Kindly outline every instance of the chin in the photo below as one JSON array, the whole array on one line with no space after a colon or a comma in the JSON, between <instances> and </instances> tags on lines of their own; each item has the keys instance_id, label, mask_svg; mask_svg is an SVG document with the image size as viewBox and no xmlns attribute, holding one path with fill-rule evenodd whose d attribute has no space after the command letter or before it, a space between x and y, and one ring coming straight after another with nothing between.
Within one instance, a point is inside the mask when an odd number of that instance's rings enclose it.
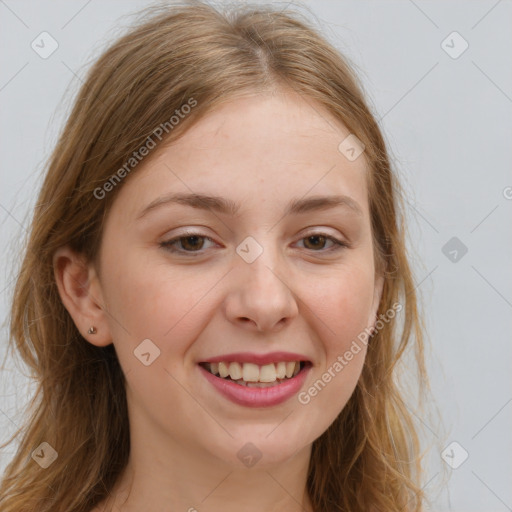
<instances>
[{"instance_id":1,"label":"chin","mask_svg":"<svg viewBox=\"0 0 512 512\"><path fill-rule=\"evenodd\" d=\"M285 429L278 434L277 429L279 429L278 424L271 426L265 423L264 428L250 428L240 429L237 435L233 435L234 439L229 439L229 446L218 447L219 449L215 451L215 456L238 468L252 468L265 469L288 461L300 452L308 447L303 437L294 438L289 436ZM276 431L271 431L277 427Z\"/></svg>"}]
</instances>

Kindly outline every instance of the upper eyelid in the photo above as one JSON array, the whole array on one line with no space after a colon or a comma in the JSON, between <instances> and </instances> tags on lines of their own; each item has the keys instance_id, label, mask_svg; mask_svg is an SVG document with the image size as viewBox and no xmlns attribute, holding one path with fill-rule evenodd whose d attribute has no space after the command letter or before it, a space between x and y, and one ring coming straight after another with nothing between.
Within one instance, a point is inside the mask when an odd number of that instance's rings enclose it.
<instances>
[{"instance_id":1,"label":"upper eyelid","mask_svg":"<svg viewBox=\"0 0 512 512\"><path fill-rule=\"evenodd\" d=\"M213 241L213 237L203 233L196 231L191 230L189 231L185 231L169 238L165 238L161 241L171 241L176 240L190 236L195 236ZM327 231L320 228L316 228L318 229L312 231L308 231L302 234L299 239L306 238L310 236L319 235L324 235L324 236L336 239L338 235L333 235L326 232Z\"/></svg>"},{"instance_id":2,"label":"upper eyelid","mask_svg":"<svg viewBox=\"0 0 512 512\"><path fill-rule=\"evenodd\" d=\"M185 231L177 234L169 238L164 238L163 242L164 241L169 240L178 239L182 237L192 236L196 236L209 239L213 241L213 237L204 233L200 231L196 231L193 229L201 229L201 225L197 228L185 228ZM322 234L328 237L336 238L340 236L343 238L347 238L345 235L341 235L329 234L326 230L330 228L312 227L306 227L308 228L303 228L301 238L311 236L318 234Z\"/></svg>"}]
</instances>

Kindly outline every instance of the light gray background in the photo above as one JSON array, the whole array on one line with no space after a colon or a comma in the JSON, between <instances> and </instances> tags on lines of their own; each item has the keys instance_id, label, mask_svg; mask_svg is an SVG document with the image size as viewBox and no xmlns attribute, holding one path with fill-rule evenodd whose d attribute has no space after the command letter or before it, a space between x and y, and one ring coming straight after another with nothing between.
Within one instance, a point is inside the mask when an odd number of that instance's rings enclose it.
<instances>
[{"instance_id":1,"label":"light gray background","mask_svg":"<svg viewBox=\"0 0 512 512\"><path fill-rule=\"evenodd\" d=\"M437 510L501 512L512 509L512 404L511 367L512 253L511 240L512 188L511 157L512 129L512 1L334 1L318 0L305 3L317 18L314 22L356 65L387 140L407 193L410 241L418 290L422 295L432 349L428 361L434 395L440 409L445 431L425 417L417 416L418 425L423 425L425 444L443 447L456 440L470 455L458 469L452 469L442 460L439 448L432 449L424 485ZM41 182L42 168L50 153L87 64L114 36L114 29L131 21L124 16L149 4L143 1L26 1L0 0L0 153L1 157L0 218L1 233L0 312L4 322L12 289L12 266L20 257L12 255L28 226L29 213ZM19 414L31 391L28 381L12 364L0 379L0 441L6 440L21 420ZM45 30L60 44L56 52L44 60L31 47L31 42ZM440 45L455 30L470 44L467 50L455 60ZM454 263L441 250L455 236L468 248L467 253ZM4 468L14 449L12 444L0 456L0 469ZM462 44L452 36L445 42L456 52ZM0 336L0 348L4 351L7 332L5 325ZM443 487L443 474L450 478ZM457 450L448 454L461 457Z\"/></svg>"}]
</instances>

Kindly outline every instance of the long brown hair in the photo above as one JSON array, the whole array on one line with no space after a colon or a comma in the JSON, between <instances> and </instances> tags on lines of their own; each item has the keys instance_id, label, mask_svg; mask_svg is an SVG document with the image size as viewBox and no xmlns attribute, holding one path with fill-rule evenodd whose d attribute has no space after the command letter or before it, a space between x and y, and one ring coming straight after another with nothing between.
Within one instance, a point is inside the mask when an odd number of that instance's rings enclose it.
<instances>
[{"instance_id":1,"label":"long brown hair","mask_svg":"<svg viewBox=\"0 0 512 512\"><path fill-rule=\"evenodd\" d=\"M368 191L377 270L385 279L378 315L387 313L396 302L402 305L401 321L386 322L371 338L362 374L351 398L332 425L313 444L307 486L315 511L420 511L425 498L420 486L421 472L419 436L396 378L398 365L409 345L413 348L417 380L425 382L423 323L418 311L415 287L406 249L402 192L391 167L383 137L349 62L298 13L243 3L224 12L201 1L186 1L152 9L138 24L106 50L90 69L51 158L36 205L20 271L15 286L10 319L10 348L22 357L38 387L27 414L26 425L12 436L23 434L16 453L6 470L0 488L0 507L3 512L87 512L108 496L129 458L129 429L124 376L112 345L97 348L82 337L60 299L51 258L58 248L67 244L90 261L96 261L104 220L124 180L119 182L100 200L96 193L170 116L191 98L197 102L190 114L165 136L169 140L178 137L219 104L244 94L287 87L326 109L364 143L368 169ZM32 460L31 453L45 441L59 453L57 459L45 470Z\"/></svg>"}]
</instances>

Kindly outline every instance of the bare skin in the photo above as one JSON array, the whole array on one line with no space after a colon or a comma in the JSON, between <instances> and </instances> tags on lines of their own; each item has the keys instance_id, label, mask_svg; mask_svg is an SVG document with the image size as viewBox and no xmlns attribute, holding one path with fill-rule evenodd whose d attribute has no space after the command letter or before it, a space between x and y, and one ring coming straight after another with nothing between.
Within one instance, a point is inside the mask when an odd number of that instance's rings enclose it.
<instances>
[{"instance_id":1,"label":"bare skin","mask_svg":"<svg viewBox=\"0 0 512 512\"><path fill-rule=\"evenodd\" d=\"M359 333L373 325L382 290L382 279L375 274L364 155L351 163L337 148L350 132L320 107L289 91L239 98L210 113L176 142L163 148L125 180L106 221L100 256L100 269L84 262L66 246L57 252L54 260L61 298L86 340L98 346L114 345L127 380L131 447L130 460L110 498L92 511L116 510L125 512L197 511L201 512L313 511L305 486L312 443L328 428L346 404L357 384L367 351L363 348L307 405L294 396L278 406L252 408L233 403L218 392L204 377L197 363L215 356L236 352L268 353L280 350L302 354L313 364L300 391L308 390L350 346ZM191 192L223 197L241 203L237 215L167 203L140 215L146 206L162 195ZM345 204L307 212L283 215L291 200L334 195L348 196L359 211ZM250 235L264 250L250 265L236 251L236 247ZM159 356L147 367L133 353L144 339L150 339L160 350ZM256 446L262 458L249 469L236 454L248 442ZM160 243L183 235L184 228L195 233L195 246L183 239L174 242L175 253ZM97 326L97 335L86 334L90 325ZM349 245L339 247L332 239Z\"/></svg>"}]
</instances>

